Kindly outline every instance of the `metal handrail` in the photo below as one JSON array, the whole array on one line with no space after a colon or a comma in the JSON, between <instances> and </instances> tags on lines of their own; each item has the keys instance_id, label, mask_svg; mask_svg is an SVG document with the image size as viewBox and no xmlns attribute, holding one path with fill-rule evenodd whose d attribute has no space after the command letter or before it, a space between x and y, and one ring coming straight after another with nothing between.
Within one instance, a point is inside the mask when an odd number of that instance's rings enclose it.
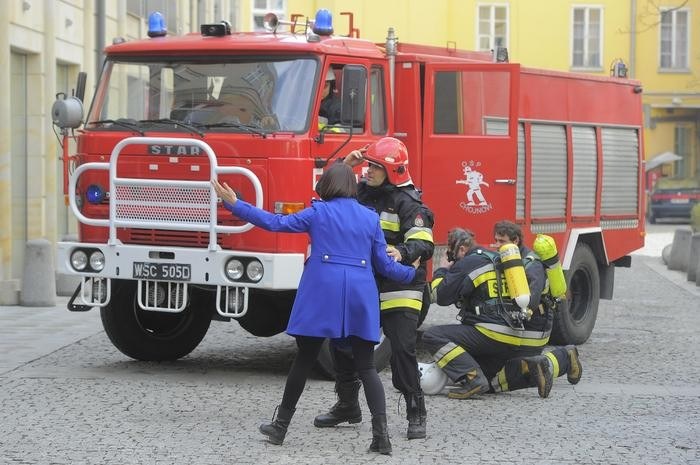
<instances>
[{"instance_id":1,"label":"metal handrail","mask_svg":"<svg viewBox=\"0 0 700 465\"><path fill-rule=\"evenodd\" d=\"M129 227L142 229L155 228L188 231L209 231L209 250L217 250L216 233L240 233L250 230L253 226L250 222L240 226L228 226L218 225L217 196L209 181L168 180L156 179L122 178L117 175L117 163L122 150L129 145L164 144L173 144L199 147L208 156L210 164L210 179L218 179L218 174L241 174L250 180L254 187L256 200L255 205L260 209L263 204L263 194L261 182L252 171L243 167L219 166L214 152L208 144L198 139L183 138L130 137L119 142L112 151L110 162L94 162L81 165L71 174L69 185L69 203L74 215L83 224L109 227L109 245L119 244L116 233L117 227ZM118 186L129 186L187 188L209 189L210 198L209 205L209 224L200 225L184 222L149 220L121 220L117 218L117 207L118 201L116 194ZM109 190L111 194L108 219L88 218L79 211L76 201L76 185L81 174L90 169L99 170L109 170Z\"/></svg>"}]
</instances>

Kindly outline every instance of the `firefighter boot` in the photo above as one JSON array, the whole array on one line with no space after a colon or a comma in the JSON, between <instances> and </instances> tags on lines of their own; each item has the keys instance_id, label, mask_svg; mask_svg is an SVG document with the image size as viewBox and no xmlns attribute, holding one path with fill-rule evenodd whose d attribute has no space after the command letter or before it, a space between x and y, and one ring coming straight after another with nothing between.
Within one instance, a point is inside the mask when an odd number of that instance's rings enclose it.
<instances>
[{"instance_id":1,"label":"firefighter boot","mask_svg":"<svg viewBox=\"0 0 700 465\"><path fill-rule=\"evenodd\" d=\"M362 382L358 380L353 380L348 382L336 382L336 391L338 398L338 402L326 413L315 417L314 422L314 426L321 428L335 426L346 421L351 424L361 422L362 418L361 410L358 400L358 393Z\"/></svg>"},{"instance_id":2,"label":"firefighter boot","mask_svg":"<svg viewBox=\"0 0 700 465\"><path fill-rule=\"evenodd\" d=\"M268 437L269 442L276 445L281 445L284 440L289 424L296 409L288 409L281 405L276 410L277 414L272 423L260 425L259 429L262 434Z\"/></svg>"},{"instance_id":3,"label":"firefighter boot","mask_svg":"<svg viewBox=\"0 0 700 465\"><path fill-rule=\"evenodd\" d=\"M467 399L480 394L488 392L490 388L489 382L488 381L480 368L476 368L471 370L464 376L457 381L458 387L452 389L447 393L448 398L455 399Z\"/></svg>"},{"instance_id":4,"label":"firefighter boot","mask_svg":"<svg viewBox=\"0 0 700 465\"><path fill-rule=\"evenodd\" d=\"M531 381L538 389L538 393L541 398L547 398L551 390L553 383L553 376L549 361L546 356L540 355L539 356L527 357L522 359L522 367L524 373L528 373Z\"/></svg>"},{"instance_id":5,"label":"firefighter boot","mask_svg":"<svg viewBox=\"0 0 700 465\"><path fill-rule=\"evenodd\" d=\"M580 381L582 373L582 366L579 357L578 351L576 346L572 345L569 345L564 348L566 349L569 363L569 366L567 372L567 379L570 384L576 384Z\"/></svg>"},{"instance_id":6,"label":"firefighter boot","mask_svg":"<svg viewBox=\"0 0 700 465\"><path fill-rule=\"evenodd\" d=\"M388 431L387 419L385 414L377 415L372 416L372 432L373 438L369 448L369 452L377 452L384 455L391 455L392 451L392 447L390 441Z\"/></svg>"},{"instance_id":7,"label":"firefighter boot","mask_svg":"<svg viewBox=\"0 0 700 465\"><path fill-rule=\"evenodd\" d=\"M426 424L427 414L425 406L425 400L424 395L421 391L417 393L410 393L405 395L407 407L407 418L408 422L407 435L407 439L418 439L426 437Z\"/></svg>"}]
</instances>

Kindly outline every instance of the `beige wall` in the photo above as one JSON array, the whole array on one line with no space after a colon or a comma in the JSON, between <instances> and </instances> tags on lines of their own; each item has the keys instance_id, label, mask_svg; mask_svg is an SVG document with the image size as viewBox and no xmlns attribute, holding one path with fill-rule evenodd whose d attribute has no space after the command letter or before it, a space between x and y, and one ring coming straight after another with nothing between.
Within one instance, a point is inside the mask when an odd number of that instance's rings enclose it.
<instances>
[{"instance_id":1,"label":"beige wall","mask_svg":"<svg viewBox=\"0 0 700 465\"><path fill-rule=\"evenodd\" d=\"M3 5L4 14L0 16L0 94L12 97L0 99L0 120L15 123L0 125L0 293L7 289L6 283L22 277L24 244L27 239L45 238L54 243L68 233L76 233L76 222L66 210L62 193L61 148L53 131L50 112L57 91L74 88L78 72L88 72L85 109L89 107L89 99L96 80L96 0L7 0ZM117 35L131 39L145 37L145 22L126 13L126 0L104 0L106 15L104 44L108 46ZM178 0L177 31L183 33L198 29L198 24L190 19L197 11L197 0ZM230 17L233 0L223 0L222 14ZM210 17L214 1L208 1L206 7ZM62 75L57 76L57 65L61 65Z\"/></svg>"}]
</instances>

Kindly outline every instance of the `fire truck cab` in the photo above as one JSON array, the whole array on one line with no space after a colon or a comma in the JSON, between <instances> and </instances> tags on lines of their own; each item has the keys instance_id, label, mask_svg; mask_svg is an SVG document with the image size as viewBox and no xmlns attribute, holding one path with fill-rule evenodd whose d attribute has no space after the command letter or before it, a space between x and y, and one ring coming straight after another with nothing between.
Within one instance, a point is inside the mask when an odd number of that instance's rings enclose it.
<instances>
[{"instance_id":1,"label":"fire truck cab","mask_svg":"<svg viewBox=\"0 0 700 465\"><path fill-rule=\"evenodd\" d=\"M92 103L82 123L81 95L59 99L54 106L54 121L64 136L65 190L79 224L79 241L57 244L57 271L83 278L68 306L71 311L99 307L105 330L115 346L126 355L139 360L168 360L186 356L201 342L213 320L235 320L253 335L268 336L284 331L309 245L305 235L266 232L236 219L218 203L209 181L214 178L228 182L244 200L283 215L309 207L316 182L327 164L379 138L390 135L404 141L409 151L411 175L435 214L436 264L444 259L447 231L456 225L474 230L480 243L491 244L493 223L508 218L521 224L529 245L537 232L555 237L571 290L558 311L553 340L581 344L593 331L599 298L612 298L614 266L630 266L629 253L643 245L641 86L633 81L528 69L484 53L399 43L391 28L385 45L359 39L351 24L349 36L333 36L330 15L322 10L314 19L284 25L269 16L270 33L232 33L226 23L203 25L200 33L164 38L157 29L148 33L153 38L110 45ZM325 81L332 77L331 97L338 100L337 122L320 117ZM377 367L386 365L391 348L382 343L377 348ZM330 371L330 359L321 356L321 368ZM75 139L75 154L67 149Z\"/></svg>"}]
</instances>

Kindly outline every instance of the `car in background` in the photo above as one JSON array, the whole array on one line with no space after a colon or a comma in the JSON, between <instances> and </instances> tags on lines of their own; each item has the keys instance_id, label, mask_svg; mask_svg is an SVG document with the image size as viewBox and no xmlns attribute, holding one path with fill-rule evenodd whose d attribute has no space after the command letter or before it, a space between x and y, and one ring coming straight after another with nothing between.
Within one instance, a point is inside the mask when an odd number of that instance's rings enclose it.
<instances>
[{"instance_id":1,"label":"car in background","mask_svg":"<svg viewBox=\"0 0 700 465\"><path fill-rule=\"evenodd\" d=\"M700 179L684 179L662 178L657 181L649 196L649 200L647 212L647 217L650 223L655 224L659 218L681 218L690 219L692 209L695 204L700 202Z\"/></svg>"}]
</instances>

